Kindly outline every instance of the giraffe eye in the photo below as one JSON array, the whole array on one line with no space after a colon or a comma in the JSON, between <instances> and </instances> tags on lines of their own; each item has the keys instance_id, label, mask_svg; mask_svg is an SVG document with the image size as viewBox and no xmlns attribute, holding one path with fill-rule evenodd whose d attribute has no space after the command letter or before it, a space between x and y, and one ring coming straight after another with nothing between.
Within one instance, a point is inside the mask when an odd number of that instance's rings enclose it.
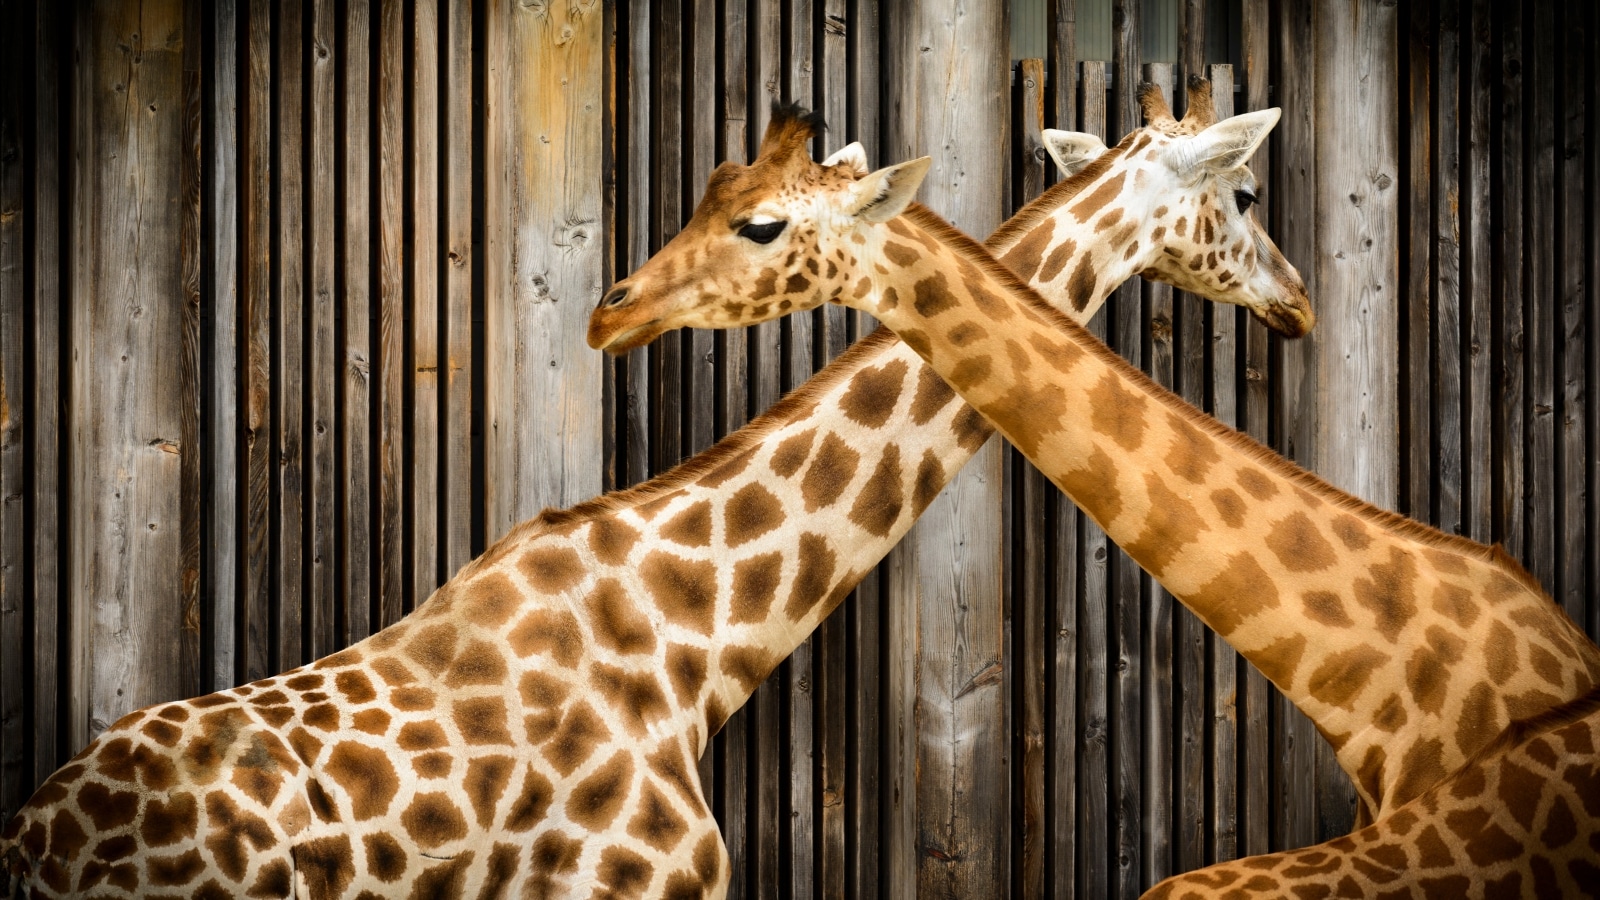
<instances>
[{"instance_id":1,"label":"giraffe eye","mask_svg":"<svg viewBox=\"0 0 1600 900\"><path fill-rule=\"evenodd\" d=\"M775 221L763 223L748 223L742 226L737 230L739 235L758 244L768 244L781 234L787 225L787 221Z\"/></svg>"},{"instance_id":2,"label":"giraffe eye","mask_svg":"<svg viewBox=\"0 0 1600 900\"><path fill-rule=\"evenodd\" d=\"M1246 190L1237 190L1235 193L1235 198L1238 209L1241 214L1244 214L1251 206L1257 202L1257 197L1252 193Z\"/></svg>"}]
</instances>

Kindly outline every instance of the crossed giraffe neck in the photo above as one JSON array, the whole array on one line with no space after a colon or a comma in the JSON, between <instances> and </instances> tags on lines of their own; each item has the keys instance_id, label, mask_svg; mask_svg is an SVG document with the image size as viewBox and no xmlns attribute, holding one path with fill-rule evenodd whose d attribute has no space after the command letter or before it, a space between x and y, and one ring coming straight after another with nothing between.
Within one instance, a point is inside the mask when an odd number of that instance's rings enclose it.
<instances>
[{"instance_id":1,"label":"crossed giraffe neck","mask_svg":"<svg viewBox=\"0 0 1600 900\"><path fill-rule=\"evenodd\" d=\"M42 896L88 892L343 896L494 892L520 883L532 896L561 896L591 888L655 896L719 896L728 881L726 854L692 773L705 741L896 540L992 430L908 349L887 330L857 346L776 409L709 452L644 486L525 523L397 626L307 668L205 698L151 708L126 717L42 787L5 835L7 867ZM1087 317L1132 269L1120 245L1084 240L1069 247L1027 244L1072 271L1087 258L1098 273L1093 296L1073 313ZM1043 224L1091 175L1064 184L1028 212ZM1170 242L1193 253L1199 232Z\"/></svg>"},{"instance_id":2,"label":"crossed giraffe neck","mask_svg":"<svg viewBox=\"0 0 1600 900\"><path fill-rule=\"evenodd\" d=\"M1516 563L1495 550L1437 532L1346 495L1198 412L1133 369L1018 281L971 241L920 207L898 218L927 168L923 160L891 167L844 185L831 184L803 164L776 159L725 175L726 191L710 192L695 221L614 295L591 322L591 343L628 342L648 330L754 321L832 300L872 313L893 330L1168 589L1252 662L1315 722L1354 781L1367 822L1436 784L1515 720L1534 716L1581 695L1600 679L1600 653ZM1198 170L1231 172L1254 142L1191 143L1145 135L1101 179L1158 178L1162 160L1192 179ZM1236 256L1172 257L1130 232L1126 251L1149 275L1182 284L1197 275L1231 283ZM1124 210L1097 203L1098 187L1090 183L1057 221L1046 243L1122 231ZM1235 222L1216 188L1203 191L1188 226L1223 231ZM783 222L791 238L766 251L740 243L742 225L755 219ZM791 289L748 299L744 310L730 309L728 285L753 272ZM722 294L715 309L704 308L706 294ZM1257 247L1243 246L1237 260L1247 262Z\"/></svg>"}]
</instances>

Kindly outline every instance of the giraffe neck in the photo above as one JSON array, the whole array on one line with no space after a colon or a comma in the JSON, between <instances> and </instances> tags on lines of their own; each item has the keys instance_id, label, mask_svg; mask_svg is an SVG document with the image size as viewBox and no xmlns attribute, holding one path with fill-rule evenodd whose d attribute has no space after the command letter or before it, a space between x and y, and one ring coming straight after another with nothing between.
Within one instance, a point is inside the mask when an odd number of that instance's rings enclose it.
<instances>
[{"instance_id":1,"label":"giraffe neck","mask_svg":"<svg viewBox=\"0 0 1600 900\"><path fill-rule=\"evenodd\" d=\"M1371 812L1382 813L1437 781L1514 720L1535 714L1584 693L1600 676L1600 653L1519 567L1496 551L1434 531L1346 495L1208 418L1143 376L997 266L976 245L925 210L915 209L869 237L866 256L886 267L875 290L848 302L877 316L992 422L1145 569L1252 662L1312 719L1333 745Z\"/></svg>"}]
</instances>

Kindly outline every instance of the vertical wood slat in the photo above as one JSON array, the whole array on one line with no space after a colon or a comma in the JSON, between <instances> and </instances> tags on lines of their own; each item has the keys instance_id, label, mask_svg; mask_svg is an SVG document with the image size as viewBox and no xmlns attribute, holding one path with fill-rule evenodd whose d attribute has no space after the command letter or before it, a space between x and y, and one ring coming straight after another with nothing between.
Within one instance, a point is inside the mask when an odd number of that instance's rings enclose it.
<instances>
[{"instance_id":1,"label":"vertical wood slat","mask_svg":"<svg viewBox=\"0 0 1600 900\"><path fill-rule=\"evenodd\" d=\"M1017 794L1013 799L1013 855L1019 862L1012 874L1012 895L1027 898L1044 898L1046 858L1050 849L1045 838L1045 822L1051 811L1046 805L1046 707L1047 591L1045 582L1049 555L1046 509L1049 481L1010 448L1011 472L1020 485L1014 492L1018 505L1013 515L1015 558L1021 570L1015 582L1020 588L1014 597L1012 657L1017 661L1010 671L1021 714L1012 722ZM1019 147L1019 208L1044 192L1047 165L1053 165L1041 142L1045 100L1045 60L1022 59L1016 71L1020 99L1015 142Z\"/></svg>"},{"instance_id":2,"label":"vertical wood slat","mask_svg":"<svg viewBox=\"0 0 1600 900\"><path fill-rule=\"evenodd\" d=\"M886 819L884 791L890 776L885 770L888 712L885 707L887 656L884 647L887 618L884 607L890 591L884 586L889 567L882 565L868 575L844 603L852 641L850 677L855 685L855 694L847 718L851 739L847 741L847 792L853 800L848 812L847 828L853 837L846 861L846 895L857 897L881 896L886 866L882 857ZM852 67L849 76L853 117L847 137L863 142L870 165L880 150L880 10L877 4L853 0L847 36ZM872 329L870 317L854 312L848 320L857 340Z\"/></svg>"},{"instance_id":3,"label":"vertical wood slat","mask_svg":"<svg viewBox=\"0 0 1600 900\"><path fill-rule=\"evenodd\" d=\"M442 572L440 513L442 453L448 444L441 433L440 410L443 359L441 327L438 241L440 228L439 168L440 164L439 125L441 97L439 91L439 28L437 4L423 3L409 9L409 117L406 140L410 192L409 323L410 364L406 376L409 381L411 437L409 447L411 496L410 531L413 596L420 605L449 573Z\"/></svg>"},{"instance_id":4,"label":"vertical wood slat","mask_svg":"<svg viewBox=\"0 0 1600 900\"><path fill-rule=\"evenodd\" d=\"M247 78L243 103L243 132L241 220L243 239L241 270L241 328L245 331L241 393L244 401L244 455L246 491L244 522L245 559L242 574L241 634L244 658L238 670L246 682L277 672L273 597L273 457L272 368L273 275L272 230L273 178L279 168L270 143L276 111L272 105L273 62L271 52L273 24L272 10L266 3L248 3Z\"/></svg>"},{"instance_id":5,"label":"vertical wood slat","mask_svg":"<svg viewBox=\"0 0 1600 900\"><path fill-rule=\"evenodd\" d=\"M1118 548L1110 552L1109 621L1115 681L1110 700L1111 798L1115 838L1112 883L1119 895L1133 896L1148 886L1141 782L1143 730L1142 691L1145 674L1144 606L1153 586L1148 575ZM1143 123L1137 95L1140 78L1140 4L1131 0L1113 0L1113 62L1108 142L1114 142ZM1141 281L1130 280L1118 288L1105 308L1108 344L1137 368L1144 368L1144 324Z\"/></svg>"},{"instance_id":6,"label":"vertical wood slat","mask_svg":"<svg viewBox=\"0 0 1600 900\"><path fill-rule=\"evenodd\" d=\"M33 230L31 297L21 298L33 306L32 333L33 361L31 407L32 520L22 539L32 538L32 578L33 618L31 631L23 634L31 643L31 664L32 784L42 782L69 754L61 743L62 719L60 684L72 680L60 672L64 580L70 579L65 548L71 538L63 535L63 450L65 446L63 336L69 332L70 320L64 310L66 194L67 173L61 170L61 153L70 123L70 76L62 72L72 21L68 12L48 4L36 4L33 28L18 28L11 34L34 37L34 149L32 170Z\"/></svg>"},{"instance_id":7,"label":"vertical wood slat","mask_svg":"<svg viewBox=\"0 0 1600 900\"><path fill-rule=\"evenodd\" d=\"M1266 853L1270 846L1272 816L1270 711L1272 703L1270 686L1260 671L1240 660L1235 665L1233 713L1237 735L1237 801L1231 810L1219 810L1213 832L1215 860ZM1293 76L1283 74L1278 97L1269 94L1275 63L1281 59L1273 50L1279 36L1273 33L1269 0L1241 0L1241 16L1246 112L1277 106L1285 110L1275 137L1262 145L1251 162L1254 171L1268 180L1269 189L1262 193L1256 217L1271 226L1282 251L1310 282L1309 257L1298 254L1309 242L1309 235L1297 246L1291 244L1293 229L1284 224L1276 197L1290 198L1296 196L1278 175L1284 168L1274 147L1287 148L1290 134L1298 131L1302 139L1301 150L1310 149L1306 115L1315 115L1292 107L1287 86ZM1235 316L1236 332L1241 354L1236 425L1262 443L1283 450L1282 444L1272 444L1271 424L1272 386L1272 346L1265 328L1252 323L1242 313ZM1231 835L1222 823L1232 819L1238 827ZM1304 160L1303 173L1315 160ZM1307 86L1301 81L1301 100ZM1223 643L1213 635L1213 646Z\"/></svg>"},{"instance_id":8,"label":"vertical wood slat","mask_svg":"<svg viewBox=\"0 0 1600 900\"><path fill-rule=\"evenodd\" d=\"M306 430L310 456L304 477L310 510L306 555L307 587L305 610L308 640L305 660L321 658L348 644L335 612L338 591L334 509L339 488L335 474L338 427L334 393L338 388L335 325L335 205L338 195L335 153L335 69L339 65L333 0L311 0L309 41L305 53L309 63L307 100L307 180L308 240L304 270L307 276L309 382Z\"/></svg>"},{"instance_id":9,"label":"vertical wood slat","mask_svg":"<svg viewBox=\"0 0 1600 900\"><path fill-rule=\"evenodd\" d=\"M1171 594L1152 580L1140 588L1149 599L1144 623L1142 684L1139 689L1143 755L1140 777L1140 817L1144 839L1141 851L1140 887L1148 887L1172 872L1175 837L1171 825L1180 787L1174 787L1175 740L1173 711L1181 648L1175 645L1175 605ZM1146 370L1157 383L1174 390L1185 386L1177 380L1178 355L1187 347L1177 343L1174 289L1162 282L1143 282L1144 313L1149 344ZM1142 81L1159 86L1170 107L1175 108L1176 67L1171 63L1145 63ZM1179 764L1189 761L1186 753Z\"/></svg>"},{"instance_id":10,"label":"vertical wood slat","mask_svg":"<svg viewBox=\"0 0 1600 900\"><path fill-rule=\"evenodd\" d=\"M1434 480L1430 475L1435 452L1432 413L1432 385L1434 346L1432 339L1434 272L1434 206L1430 201L1434 188L1430 174L1434 168L1434 88L1429 60L1434 49L1434 13L1431 2L1420 2L1411 7L1411 20L1406 28L1408 69L1406 100L1410 133L1406 139L1411 173L1410 184L1406 184L1410 227L1406 239L1405 267L1406 275L1405 361L1414 381L1406 407L1405 436L1407 480L1404 511L1423 520L1431 520L1434 509Z\"/></svg>"},{"instance_id":11,"label":"vertical wood slat","mask_svg":"<svg viewBox=\"0 0 1600 900\"><path fill-rule=\"evenodd\" d=\"M917 890L957 896L998 896L1007 890L1009 783L1003 703L1003 610L1005 553L1001 545L1004 457L999 442L991 442L953 479L904 540L914 564L895 571L889 602L893 608L917 608L915 625L889 631L900 640L916 635L913 693L891 701L915 708L916 768L914 834L897 836L892 853L914 853ZM969 233L986 234L1000 222L1005 194L1005 155L1009 96L1004 7L958 10L956 3L887 8L883 31L890 39L885 69L891 76L884 143L886 159L910 159L939 147L940 165L924 180L921 197ZM913 885L891 881L889 892L909 893ZM930 48L940 66L923 65L924 48Z\"/></svg>"},{"instance_id":12,"label":"vertical wood slat","mask_svg":"<svg viewBox=\"0 0 1600 900\"><path fill-rule=\"evenodd\" d=\"M1079 615L1078 683L1078 723L1082 734L1077 769L1080 793L1076 820L1078 884L1078 897L1106 897L1112 894L1111 787L1109 684L1110 647L1108 598L1110 577L1108 559L1111 549L1103 530L1082 513L1073 508L1080 540L1077 556L1081 570L1082 606ZM1106 138L1108 125L1106 64L1101 61L1083 61L1081 78L1083 103L1079 129ZM1109 310L1085 324L1091 334L1104 341L1108 328Z\"/></svg>"},{"instance_id":13,"label":"vertical wood slat","mask_svg":"<svg viewBox=\"0 0 1600 900\"><path fill-rule=\"evenodd\" d=\"M472 65L473 35L473 5L467 0L444 0L445 10L439 19L441 31L441 147L442 281L441 285L443 373L441 387L441 500L443 572L447 579L473 558L473 370L473 301L474 268L479 264L473 251L474 169L475 152L473 130L475 98Z\"/></svg>"},{"instance_id":14,"label":"vertical wood slat","mask_svg":"<svg viewBox=\"0 0 1600 900\"><path fill-rule=\"evenodd\" d=\"M73 221L71 398L71 496L69 513L72 546L95 551L73 554L70 581L74 653L69 730L72 745L81 746L126 712L164 698L184 695L179 668L169 648L181 646L180 507L181 430L179 396L170 350L181 345L180 305L158 300L182 296L180 174L184 150L183 59L183 3L171 0L132 9L108 3L87 11L76 38L73 156L78 160L73 193L86 207Z\"/></svg>"},{"instance_id":15,"label":"vertical wood slat","mask_svg":"<svg viewBox=\"0 0 1600 900\"><path fill-rule=\"evenodd\" d=\"M1488 0L1470 0L1467 24L1462 28L1466 71L1463 110L1466 156L1462 162L1463 204L1462 291L1467 312L1467 375L1465 423L1465 463L1464 534L1484 544L1494 540L1493 496L1494 492L1493 366L1497 359L1493 329L1492 259L1494 234L1491 224L1491 133L1493 122L1489 114L1494 76L1492 57L1494 36Z\"/></svg>"},{"instance_id":16,"label":"vertical wood slat","mask_svg":"<svg viewBox=\"0 0 1600 900\"><path fill-rule=\"evenodd\" d=\"M1316 101L1320 71L1316 52L1317 8L1309 4L1282 4L1278 51L1278 105L1285 111L1279 126L1275 210L1282 251L1300 270L1309 295L1320 302L1317 232L1320 196L1318 190L1321 112ZM1259 783L1259 775L1272 772L1268 805L1251 804L1244 817L1248 827L1271 822L1270 847L1303 847L1315 841L1312 756L1317 738L1309 720L1271 688L1258 670L1250 667L1247 682L1252 716L1271 708L1270 765L1250 766L1249 771L1258 774L1257 788L1269 787ZM1310 464L1318 406L1317 344L1329 330L1322 327L1301 340L1280 344L1276 417L1252 403L1247 414L1247 427L1263 428L1271 420L1277 428L1271 446L1291 459ZM1256 852L1263 835L1251 834L1243 852ZM1268 752L1266 740L1250 749Z\"/></svg>"},{"instance_id":17,"label":"vertical wood slat","mask_svg":"<svg viewBox=\"0 0 1600 900\"><path fill-rule=\"evenodd\" d=\"M1555 100L1546 91L1554 82L1556 38L1551 4L1531 4L1526 22L1527 52L1524 76L1533 83L1526 132L1526 149L1529 162L1526 187L1528 208L1525 252L1526 280L1527 442L1525 466L1527 543L1525 552L1532 572L1553 597L1559 590L1554 552L1557 545L1558 512L1553 481L1556 446L1555 346L1556 308L1554 294L1555 204L1548 201L1555 196Z\"/></svg>"},{"instance_id":18,"label":"vertical wood slat","mask_svg":"<svg viewBox=\"0 0 1600 900\"><path fill-rule=\"evenodd\" d=\"M1193 839L1200 843L1210 831L1210 846L1195 847L1179 861L1180 871L1192 870L1198 864L1237 858L1239 841L1240 781L1239 671L1242 660L1227 643L1195 621L1201 630L1200 644L1210 644L1206 662L1210 686L1209 743L1206 747L1211 784L1209 805L1197 796L1195 806L1203 818ZM1229 427L1240 428L1240 362L1245 330L1266 330L1258 324L1247 324L1243 311L1215 305L1201 310L1210 316L1212 414ZM1234 115L1234 71L1230 65L1211 65L1207 72L1213 86L1214 104L1219 121ZM1260 149L1250 164L1259 181L1270 171L1270 161ZM1246 66L1247 89L1253 85L1250 66ZM1266 211L1257 208L1257 219L1267 221ZM1253 108L1254 98L1246 94L1246 109ZM1246 368L1243 384L1251 383ZM1185 788L1184 795L1202 793Z\"/></svg>"},{"instance_id":19,"label":"vertical wood slat","mask_svg":"<svg viewBox=\"0 0 1600 900\"><path fill-rule=\"evenodd\" d=\"M192 0L183 4L181 86L177 101L181 116L181 148L177 162L180 198L177 253L180 257L181 304L179 309L178 446L180 452L179 501L180 555L178 561L180 624L178 651L179 684L184 695L204 694L206 680L200 608L202 441L201 389L202 201L202 131L201 112L203 101L201 52L204 6Z\"/></svg>"},{"instance_id":20,"label":"vertical wood slat","mask_svg":"<svg viewBox=\"0 0 1600 900\"><path fill-rule=\"evenodd\" d=\"M33 549L25 537L27 508L23 503L28 455L26 422L35 413L27 388L26 352L34 337L29 331L31 298L27 294L25 216L27 207L22 89L34 87L25 76L33 22L24 16L20 6L9 5L0 10L0 51L5 58L0 64L0 656L0 807L0 815L19 807L31 789L32 773L27 765L32 743L27 733L30 643L26 630L28 559Z\"/></svg>"},{"instance_id":21,"label":"vertical wood slat","mask_svg":"<svg viewBox=\"0 0 1600 900\"><path fill-rule=\"evenodd\" d=\"M244 190L240 175L240 73L238 52L242 25L236 0L219 0L212 13L207 68L203 73L206 102L209 108L207 146L210 168L206 237L210 268L206 297L211 307L210 346L210 376L204 396L204 478L210 511L202 531L201 591L209 599L204 613L210 619L211 653L201 690L217 690L236 683L240 650L236 641L242 548L240 500L248 497L248 487L240 473L241 402L239 252L241 241L239 201Z\"/></svg>"},{"instance_id":22,"label":"vertical wood slat","mask_svg":"<svg viewBox=\"0 0 1600 900\"><path fill-rule=\"evenodd\" d=\"M1463 363L1461 356L1463 319L1460 274L1460 174L1459 170L1460 36L1460 4L1455 0L1441 0L1430 18L1436 22L1436 77L1431 94L1436 132L1431 143L1432 156L1423 172L1432 185L1433 219L1433 269L1424 276L1433 288L1433 306L1435 311L1432 396L1427 403L1437 424L1430 468L1437 487L1432 509L1418 508L1412 513L1422 520L1435 522L1442 530L1457 534L1462 528L1464 423L1462 419Z\"/></svg>"},{"instance_id":23,"label":"vertical wood slat","mask_svg":"<svg viewBox=\"0 0 1600 900\"><path fill-rule=\"evenodd\" d=\"M1498 70L1502 86L1499 94L1500 150L1497 281L1496 288L1499 311L1499 351L1496 435L1500 451L1498 508L1499 534L1507 552L1520 560L1527 560L1524 517L1526 417L1524 408L1526 331L1524 327L1523 305L1526 298L1523 245L1524 229L1524 161L1523 36L1521 3L1502 5L1496 26L1501 54Z\"/></svg>"},{"instance_id":24,"label":"vertical wood slat","mask_svg":"<svg viewBox=\"0 0 1600 900\"><path fill-rule=\"evenodd\" d=\"M275 558L277 597L274 671L295 667L308 660L303 655L304 578L303 559L304 524L303 465L304 314L303 155L303 0L288 0L277 7L277 75L275 136L279 176L276 182L276 231L273 388L277 538Z\"/></svg>"},{"instance_id":25,"label":"vertical wood slat","mask_svg":"<svg viewBox=\"0 0 1600 900\"><path fill-rule=\"evenodd\" d=\"M1396 76L1397 12L1391 7L1357 13L1331 0L1318 4L1317 70L1342 73L1340 80L1318 78L1316 92L1318 140L1343 151L1318 156L1316 268L1320 302L1319 318L1325 333L1340 338L1315 344L1319 368L1319 431L1312 453L1313 468L1326 480L1382 507L1392 508L1397 499L1397 445L1398 400L1393 380L1378 377L1370 362L1397 360L1398 282L1398 92L1392 89ZM1345 834L1354 820L1354 792L1325 742L1317 743L1317 837ZM1373 128L1372 120L1396 125Z\"/></svg>"},{"instance_id":26,"label":"vertical wood slat","mask_svg":"<svg viewBox=\"0 0 1600 900\"><path fill-rule=\"evenodd\" d=\"M409 449L405 439L407 360L405 272L408 241L405 232L405 144L404 23L401 4L380 3L375 48L378 59L377 110L377 232L379 243L376 280L378 311L377 369L378 517L379 557L377 627L387 627L409 611L415 602L409 559L408 491L417 487L408 476Z\"/></svg>"},{"instance_id":27,"label":"vertical wood slat","mask_svg":"<svg viewBox=\"0 0 1600 900\"><path fill-rule=\"evenodd\" d=\"M342 249L339 295L343 325L335 376L343 409L339 421L339 477L334 480L339 498L340 537L339 584L343 611L342 634L346 642L358 640L375 630L372 620L374 581L373 551L381 544L374 540L372 414L373 355L371 351L372 223L370 166L371 138L369 108L372 37L372 13L367 0L351 0L345 9L344 21L336 26L342 30L344 94L343 100Z\"/></svg>"},{"instance_id":28,"label":"vertical wood slat","mask_svg":"<svg viewBox=\"0 0 1600 900\"><path fill-rule=\"evenodd\" d=\"M488 9L485 184L485 449L485 530L488 541L547 505L565 506L596 494L600 487L600 440L601 362L582 338L586 316L601 292L600 188L602 81L600 5L538 8L496 5Z\"/></svg>"},{"instance_id":29,"label":"vertical wood slat","mask_svg":"<svg viewBox=\"0 0 1600 900\"><path fill-rule=\"evenodd\" d=\"M1541 92L1556 99L1559 111L1556 160L1557 231L1554 298L1561 308L1553 315L1560 363L1560 405L1554 478L1562 533L1554 548L1559 563L1557 589L1552 596L1582 628L1595 587L1588 576L1587 539L1590 437L1587 432L1586 393L1588 330L1585 289L1586 236L1585 215L1594 215L1594 203L1585 190L1585 105L1588 79L1586 69L1594 64L1582 6L1567 4L1557 14L1559 75Z\"/></svg>"}]
</instances>

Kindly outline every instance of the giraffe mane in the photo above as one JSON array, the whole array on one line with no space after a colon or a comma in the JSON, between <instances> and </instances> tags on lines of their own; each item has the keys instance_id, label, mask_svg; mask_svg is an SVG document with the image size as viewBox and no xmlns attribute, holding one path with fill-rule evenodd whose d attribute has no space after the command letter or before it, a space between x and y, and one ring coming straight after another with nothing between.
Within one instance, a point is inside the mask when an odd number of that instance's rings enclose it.
<instances>
[{"instance_id":1,"label":"giraffe mane","mask_svg":"<svg viewBox=\"0 0 1600 900\"><path fill-rule=\"evenodd\" d=\"M1006 246L1015 238L1037 226L1044 218L1106 172L1118 158L1124 155L1142 129L1138 129L1129 133L1116 145L1108 149L1074 174L1058 182L1026 205L996 230L989 240L997 246Z\"/></svg>"},{"instance_id":2,"label":"giraffe mane","mask_svg":"<svg viewBox=\"0 0 1600 900\"><path fill-rule=\"evenodd\" d=\"M1018 295L1056 327L1079 336L1087 349L1146 391L1166 409L1202 431L1244 453L1254 463L1275 472L1296 487L1325 500L1337 510L1356 514L1399 538L1473 558L1503 569L1526 589L1541 597L1549 598L1536 578L1497 545L1486 545L1458 535L1449 534L1373 504L1332 485L1250 437L1201 412L1137 368L1043 298L977 242L923 205L913 203L904 215Z\"/></svg>"}]
</instances>

